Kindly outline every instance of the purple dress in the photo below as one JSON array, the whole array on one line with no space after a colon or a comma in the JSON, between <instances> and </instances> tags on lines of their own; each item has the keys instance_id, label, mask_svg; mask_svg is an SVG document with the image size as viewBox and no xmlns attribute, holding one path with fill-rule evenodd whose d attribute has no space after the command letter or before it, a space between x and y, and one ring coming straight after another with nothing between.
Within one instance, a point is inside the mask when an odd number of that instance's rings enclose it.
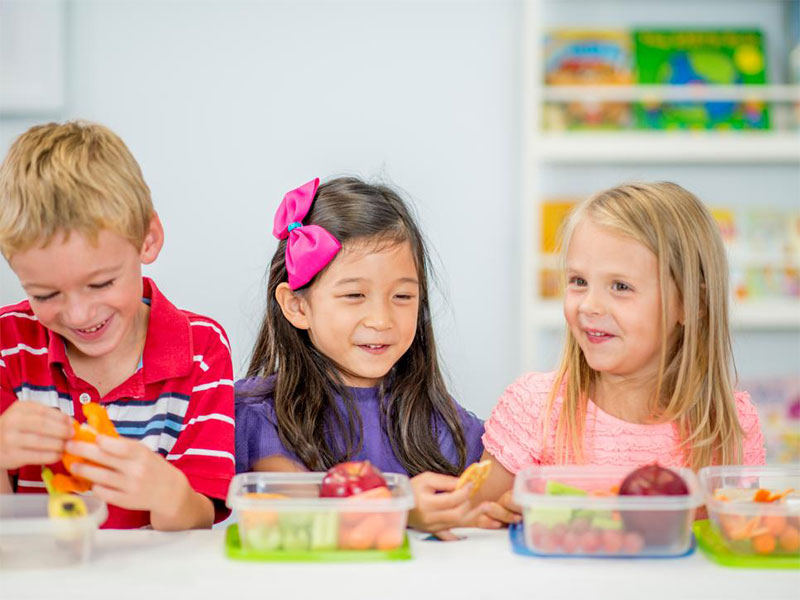
<instances>
[{"instance_id":1,"label":"purple dress","mask_svg":"<svg viewBox=\"0 0 800 600\"><path fill-rule=\"evenodd\" d=\"M237 381L235 385L236 451L236 473L250 471L257 460L270 456L281 455L303 464L294 454L283 446L277 432L274 405L272 378L254 377ZM348 388L358 408L363 424L363 442L361 450L352 460L368 460L382 471L408 474L393 452L389 440L381 428L377 388L355 388ZM483 422L473 414L456 403L456 407L463 427L467 451L466 465L479 460L483 451L481 437L484 431ZM457 464L457 452L449 431L446 426L436 427L440 448L445 458L453 464ZM337 398L342 414L346 414L342 400Z\"/></svg>"}]
</instances>

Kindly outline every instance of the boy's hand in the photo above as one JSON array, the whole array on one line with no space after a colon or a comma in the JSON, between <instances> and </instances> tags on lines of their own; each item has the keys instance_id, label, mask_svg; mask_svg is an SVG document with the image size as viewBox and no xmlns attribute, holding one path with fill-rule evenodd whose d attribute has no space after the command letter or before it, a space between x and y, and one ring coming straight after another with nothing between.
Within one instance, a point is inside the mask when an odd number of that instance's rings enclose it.
<instances>
[{"instance_id":1,"label":"boy's hand","mask_svg":"<svg viewBox=\"0 0 800 600\"><path fill-rule=\"evenodd\" d=\"M136 440L98 435L95 444L80 442L68 442L67 451L97 463L101 466L75 462L72 468L75 475L85 478L93 482L93 492L106 502L126 509L159 512L170 511L176 504L176 497L189 485L183 473L168 462L162 456Z\"/></svg>"},{"instance_id":2,"label":"boy's hand","mask_svg":"<svg viewBox=\"0 0 800 600\"><path fill-rule=\"evenodd\" d=\"M62 457L66 441L72 437L73 431L70 417L54 408L27 401L15 401L0 417L0 469L6 470L15 469L24 465L44 465L58 462Z\"/></svg>"},{"instance_id":3,"label":"boy's hand","mask_svg":"<svg viewBox=\"0 0 800 600\"><path fill-rule=\"evenodd\" d=\"M512 499L512 490L508 490L496 502L489 502L484 513L478 515L477 526L489 529L496 529L514 523L519 523L522 519L521 514L522 510L520 506L514 503Z\"/></svg>"},{"instance_id":4,"label":"boy's hand","mask_svg":"<svg viewBox=\"0 0 800 600\"><path fill-rule=\"evenodd\" d=\"M420 530L434 533L442 540L453 540L458 539L449 528L460 526L471 526L485 509L485 505L473 506L470 501L471 483L455 491L458 478L451 476L429 472L425 472L414 477L410 480L417 506L409 513L409 526Z\"/></svg>"}]
</instances>

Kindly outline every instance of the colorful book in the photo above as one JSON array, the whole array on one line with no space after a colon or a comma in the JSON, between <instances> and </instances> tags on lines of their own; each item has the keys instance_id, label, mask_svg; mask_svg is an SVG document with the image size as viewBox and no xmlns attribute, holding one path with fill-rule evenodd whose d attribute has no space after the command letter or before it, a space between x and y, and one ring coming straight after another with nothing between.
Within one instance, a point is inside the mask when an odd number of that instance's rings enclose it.
<instances>
[{"instance_id":1,"label":"colorful book","mask_svg":"<svg viewBox=\"0 0 800 600\"><path fill-rule=\"evenodd\" d=\"M762 32L753 29L719 30L683 30L659 29L655 30L638 30L633 33L637 83L642 84L669 85L749 85L766 83L766 63ZM646 129L769 129L769 108L763 101L710 101L706 102L688 101L653 101L636 103L634 109L636 126Z\"/></svg>"},{"instance_id":2,"label":"colorful book","mask_svg":"<svg viewBox=\"0 0 800 600\"><path fill-rule=\"evenodd\" d=\"M569 85L629 85L633 83L633 66L630 35L627 31L607 30L581 30L559 29L548 32L545 38L545 83L550 86ZM622 102L579 102L549 102L543 108L544 128L549 129L616 129L630 127L631 121L630 104Z\"/></svg>"}]
</instances>

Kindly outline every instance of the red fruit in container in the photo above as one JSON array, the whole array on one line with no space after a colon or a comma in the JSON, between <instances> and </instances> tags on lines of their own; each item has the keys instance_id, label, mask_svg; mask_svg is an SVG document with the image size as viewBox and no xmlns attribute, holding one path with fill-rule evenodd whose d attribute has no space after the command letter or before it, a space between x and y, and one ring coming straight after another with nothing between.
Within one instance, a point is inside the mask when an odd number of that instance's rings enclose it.
<instances>
[{"instance_id":1,"label":"red fruit in container","mask_svg":"<svg viewBox=\"0 0 800 600\"><path fill-rule=\"evenodd\" d=\"M600 548L602 541L600 531L596 529L591 529L580 535L580 547L583 552L590 553L594 553Z\"/></svg>"},{"instance_id":2,"label":"red fruit in container","mask_svg":"<svg viewBox=\"0 0 800 600\"><path fill-rule=\"evenodd\" d=\"M570 530L577 534L581 534L589 530L591 526L591 520L587 517L576 517L571 520L570 526Z\"/></svg>"},{"instance_id":3,"label":"red fruit in container","mask_svg":"<svg viewBox=\"0 0 800 600\"><path fill-rule=\"evenodd\" d=\"M386 487L387 484L380 471L368 461L352 461L339 464L329 469L322 482L319 493L320 497L348 497L378 487Z\"/></svg>"},{"instance_id":4,"label":"red fruit in container","mask_svg":"<svg viewBox=\"0 0 800 600\"><path fill-rule=\"evenodd\" d=\"M580 534L573 531L569 531L564 534L562 539L561 546L565 553L569 553L569 554L577 552L580 546Z\"/></svg>"},{"instance_id":5,"label":"red fruit in container","mask_svg":"<svg viewBox=\"0 0 800 600\"><path fill-rule=\"evenodd\" d=\"M691 510L679 510L673 511L623 510L621 513L626 530L641 533L647 546L663 546L675 543L681 533L685 532L691 518ZM689 489L685 481L673 471L654 463L634 470L620 484L619 496L664 496L689 495Z\"/></svg>"},{"instance_id":6,"label":"red fruit in container","mask_svg":"<svg viewBox=\"0 0 800 600\"><path fill-rule=\"evenodd\" d=\"M643 550L645 544L642 536L635 532L626 532L623 536L622 551L628 554L637 554Z\"/></svg>"},{"instance_id":7,"label":"red fruit in container","mask_svg":"<svg viewBox=\"0 0 800 600\"><path fill-rule=\"evenodd\" d=\"M602 539L602 547L605 552L609 554L619 554L623 545L623 532L620 530L604 530L601 535Z\"/></svg>"},{"instance_id":8,"label":"red fruit in container","mask_svg":"<svg viewBox=\"0 0 800 600\"><path fill-rule=\"evenodd\" d=\"M654 463L632 471L620 484L619 495L651 496L678 495L689 495L688 487L682 478L673 471Z\"/></svg>"}]
</instances>

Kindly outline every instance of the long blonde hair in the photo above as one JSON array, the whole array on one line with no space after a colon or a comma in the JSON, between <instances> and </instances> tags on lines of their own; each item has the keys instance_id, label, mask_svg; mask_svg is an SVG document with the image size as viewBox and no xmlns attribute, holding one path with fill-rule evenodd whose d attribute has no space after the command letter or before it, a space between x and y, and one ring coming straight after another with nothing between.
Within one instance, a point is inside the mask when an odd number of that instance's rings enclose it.
<instances>
[{"instance_id":1,"label":"long blonde hair","mask_svg":"<svg viewBox=\"0 0 800 600\"><path fill-rule=\"evenodd\" d=\"M596 194L577 206L565 224L562 236L562 256L564 260L576 225L585 219L637 241L652 251L657 258L661 300L661 331L667 332L667 296L670 279L675 283L683 306L684 323L662 338L658 374L650 408L654 423L676 422L686 463L695 469L711 464L732 464L741 462L742 430L738 420L733 391L734 369L728 318L728 269L725 251L716 223L699 199L676 183L660 182L626 184ZM575 337L568 330L559 367L545 413L543 432L547 441L555 400L562 395L563 401L556 425L555 462L581 462L584 456L583 439L588 397L598 374L588 364Z\"/></svg>"}]
</instances>

